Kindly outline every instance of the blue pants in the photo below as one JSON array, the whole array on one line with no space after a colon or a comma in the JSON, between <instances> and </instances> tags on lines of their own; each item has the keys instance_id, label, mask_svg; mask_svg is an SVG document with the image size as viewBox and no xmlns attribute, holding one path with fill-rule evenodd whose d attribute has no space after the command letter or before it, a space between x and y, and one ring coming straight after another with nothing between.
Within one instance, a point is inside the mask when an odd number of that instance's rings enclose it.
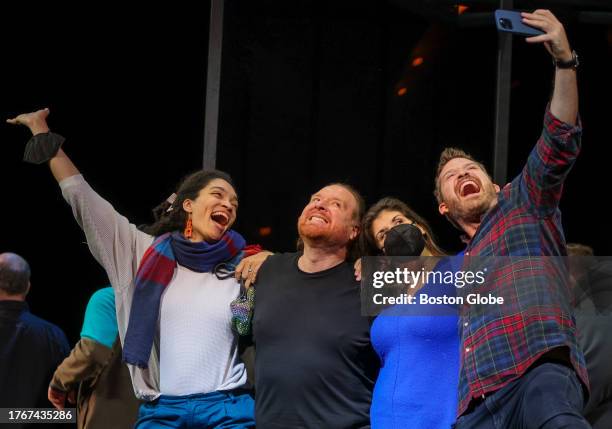
<instances>
[{"instance_id":1,"label":"blue pants","mask_svg":"<svg viewBox=\"0 0 612 429\"><path fill-rule=\"evenodd\" d=\"M163 395L154 401L141 405L135 428L140 429L174 428L187 429L195 428L202 429L215 428L224 429L255 428L254 413L254 401L250 394L238 391L217 391L211 393L180 396L167 396Z\"/></svg>"},{"instance_id":2,"label":"blue pants","mask_svg":"<svg viewBox=\"0 0 612 429\"><path fill-rule=\"evenodd\" d=\"M574 370L562 364L552 363L543 363L531 369L521 377L488 396L470 412L461 416L457 421L454 427L458 429L549 429L566 428L587 429L591 427L581 414L584 405L583 390Z\"/></svg>"}]
</instances>

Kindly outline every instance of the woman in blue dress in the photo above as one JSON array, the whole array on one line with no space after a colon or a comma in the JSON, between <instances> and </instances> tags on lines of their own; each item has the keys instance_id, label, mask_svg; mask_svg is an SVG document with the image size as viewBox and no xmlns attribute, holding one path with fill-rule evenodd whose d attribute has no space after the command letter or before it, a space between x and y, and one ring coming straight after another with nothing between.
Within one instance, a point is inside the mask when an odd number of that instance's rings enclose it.
<instances>
[{"instance_id":1,"label":"woman in blue dress","mask_svg":"<svg viewBox=\"0 0 612 429\"><path fill-rule=\"evenodd\" d=\"M374 390L371 408L371 423L373 429L389 429L422 428L427 429L450 428L455 420L459 366L459 351L458 316L456 310L447 308L437 315L433 309L419 308L412 305L394 305L383 310L374 320L371 330L371 341L381 360L381 368ZM431 229L426 221L401 201L393 198L383 198L369 209L364 217L362 242L366 255L390 255L399 256L397 247L385 249L386 240L391 230L401 225L411 224L417 227L422 235L421 245L416 247L422 256L445 256L444 251L435 243ZM416 291L415 295L425 292L429 295L454 294L454 285L446 286L427 284ZM458 269L462 255L441 259L435 269L442 271Z\"/></svg>"}]
</instances>

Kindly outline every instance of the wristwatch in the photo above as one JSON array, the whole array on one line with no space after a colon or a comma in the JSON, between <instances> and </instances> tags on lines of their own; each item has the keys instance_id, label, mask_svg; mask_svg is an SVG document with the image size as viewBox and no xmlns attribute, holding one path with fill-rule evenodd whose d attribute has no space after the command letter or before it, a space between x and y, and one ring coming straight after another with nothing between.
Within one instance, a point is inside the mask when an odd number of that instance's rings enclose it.
<instances>
[{"instance_id":1,"label":"wristwatch","mask_svg":"<svg viewBox=\"0 0 612 429\"><path fill-rule=\"evenodd\" d=\"M557 60L553 59L553 62L556 67L560 69L577 69L579 65L579 61L577 53L573 49L572 51L572 57L570 60L566 61Z\"/></svg>"}]
</instances>

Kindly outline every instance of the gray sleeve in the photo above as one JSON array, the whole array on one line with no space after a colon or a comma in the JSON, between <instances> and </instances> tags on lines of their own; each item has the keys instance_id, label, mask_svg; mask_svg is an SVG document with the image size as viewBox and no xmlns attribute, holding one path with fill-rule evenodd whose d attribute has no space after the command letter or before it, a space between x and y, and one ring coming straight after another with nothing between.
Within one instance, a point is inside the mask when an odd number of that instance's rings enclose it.
<instances>
[{"instance_id":1,"label":"gray sleeve","mask_svg":"<svg viewBox=\"0 0 612 429\"><path fill-rule=\"evenodd\" d=\"M153 237L139 230L123 216L116 212L112 205L97 194L85 180L82 175L75 175L61 181L60 186L63 196L72 208L74 216L85 234L88 246L93 256L104 268L115 291L125 291L131 286L141 259L144 253L153 241Z\"/></svg>"}]
</instances>

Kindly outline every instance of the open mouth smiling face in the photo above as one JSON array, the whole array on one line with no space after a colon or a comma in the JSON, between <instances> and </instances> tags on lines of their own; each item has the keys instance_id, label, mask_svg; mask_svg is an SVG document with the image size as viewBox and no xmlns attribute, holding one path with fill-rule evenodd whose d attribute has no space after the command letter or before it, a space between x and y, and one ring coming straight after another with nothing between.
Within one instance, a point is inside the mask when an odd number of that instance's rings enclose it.
<instances>
[{"instance_id":1,"label":"open mouth smiling face","mask_svg":"<svg viewBox=\"0 0 612 429\"><path fill-rule=\"evenodd\" d=\"M456 195L460 198L467 198L475 196L480 194L482 187L480 180L474 177L468 176L457 181L457 183L455 186L455 191Z\"/></svg>"},{"instance_id":2,"label":"open mouth smiling face","mask_svg":"<svg viewBox=\"0 0 612 429\"><path fill-rule=\"evenodd\" d=\"M328 218L328 217L321 213L315 213L313 214L309 214L307 217L307 223L313 224L324 225L329 224L330 222Z\"/></svg>"},{"instance_id":3,"label":"open mouth smiling face","mask_svg":"<svg viewBox=\"0 0 612 429\"><path fill-rule=\"evenodd\" d=\"M218 210L212 213L210 217L212 221L213 222L221 229L225 229L225 227L229 224L230 220L230 216L227 212Z\"/></svg>"},{"instance_id":4,"label":"open mouth smiling face","mask_svg":"<svg viewBox=\"0 0 612 429\"><path fill-rule=\"evenodd\" d=\"M221 206L216 205L211 208L210 214L208 218L209 230L212 235L211 239L219 239L221 235L225 233L229 229L233 223L235 218L235 211L225 205Z\"/></svg>"},{"instance_id":5,"label":"open mouth smiling face","mask_svg":"<svg viewBox=\"0 0 612 429\"><path fill-rule=\"evenodd\" d=\"M358 229L355 225L354 219L357 205L357 200L351 192L341 185L333 184L323 188L311 196L310 202L304 208L298 220L298 229L301 239L323 241L344 246L358 234Z\"/></svg>"},{"instance_id":6,"label":"open mouth smiling face","mask_svg":"<svg viewBox=\"0 0 612 429\"><path fill-rule=\"evenodd\" d=\"M205 187L200 191L196 199L192 200L187 199L184 203L184 209L189 213L193 223L193 241L215 241L220 239L223 235L232 225L236 218L238 203L236 194L232 186L227 182L221 179L214 179Z\"/></svg>"}]
</instances>

